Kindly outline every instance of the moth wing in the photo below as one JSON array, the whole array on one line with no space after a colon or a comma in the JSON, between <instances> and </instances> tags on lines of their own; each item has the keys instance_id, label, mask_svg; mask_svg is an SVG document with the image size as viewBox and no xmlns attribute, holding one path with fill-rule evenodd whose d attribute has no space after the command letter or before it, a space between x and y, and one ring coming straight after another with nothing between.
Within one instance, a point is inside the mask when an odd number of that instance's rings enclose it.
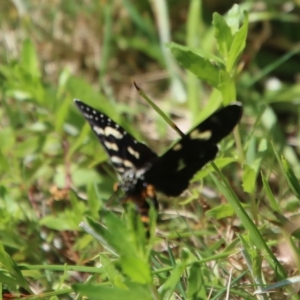
<instances>
[{"instance_id":1,"label":"moth wing","mask_svg":"<svg viewBox=\"0 0 300 300\"><path fill-rule=\"evenodd\" d=\"M116 123L103 113L84 103L78 99L74 99L75 104L82 114L106 151L112 164L119 174L121 175L129 169L141 169L145 164L150 162L158 156L149 148L144 144L139 142L119 125Z\"/></svg>"},{"instance_id":2,"label":"moth wing","mask_svg":"<svg viewBox=\"0 0 300 300\"><path fill-rule=\"evenodd\" d=\"M243 108L238 102L221 109L213 114L186 134L183 138L176 143L163 155L155 160L151 167L145 174L145 181L153 185L159 191L170 196L178 196L188 187L189 182L197 171L210 161L214 159L218 151L217 143L229 134L238 123L242 115Z\"/></svg>"}]
</instances>

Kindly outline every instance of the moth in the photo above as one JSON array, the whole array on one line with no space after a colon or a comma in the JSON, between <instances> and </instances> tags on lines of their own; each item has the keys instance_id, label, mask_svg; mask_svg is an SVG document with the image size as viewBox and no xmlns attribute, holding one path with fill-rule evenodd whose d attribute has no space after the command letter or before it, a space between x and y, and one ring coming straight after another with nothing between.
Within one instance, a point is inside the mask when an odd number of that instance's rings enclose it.
<instances>
[{"instance_id":1,"label":"moth","mask_svg":"<svg viewBox=\"0 0 300 300\"><path fill-rule=\"evenodd\" d=\"M204 165L211 161L216 157L218 150L217 144L233 130L240 120L243 112L242 105L238 102L229 105L215 112L205 120L193 128L180 139L168 150L161 156L159 156L143 143L139 142L119 125L103 113L77 99L74 99L75 104L98 138L120 178L120 182L118 186L125 193L122 202L132 201L136 206L144 222L148 222L148 213L150 206L150 201L158 210L158 204L156 194L156 190L168 196L179 196L188 186L190 181L196 172L200 170Z\"/></svg>"}]
</instances>

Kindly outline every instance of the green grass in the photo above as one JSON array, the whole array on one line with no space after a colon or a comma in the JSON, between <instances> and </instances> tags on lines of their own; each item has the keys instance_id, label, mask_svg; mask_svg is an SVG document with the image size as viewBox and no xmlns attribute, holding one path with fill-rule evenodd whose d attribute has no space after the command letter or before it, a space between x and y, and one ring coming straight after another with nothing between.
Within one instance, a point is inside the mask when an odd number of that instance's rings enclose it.
<instances>
[{"instance_id":1,"label":"green grass","mask_svg":"<svg viewBox=\"0 0 300 300\"><path fill-rule=\"evenodd\" d=\"M252 2L243 1L240 6L212 8L197 1L111 1L108 5L92 0L85 4L62 1L53 6L21 1L16 8L12 2L0 3L0 16L3 39L0 51L0 80L1 86L0 119L0 286L3 295L10 292L18 299L18 295L27 294L28 299L127 299L275 299L283 298L299 299L297 287L299 280L299 198L300 192L299 133L299 84L295 80L299 63L298 36L299 22L296 8L288 13L282 13L280 3L269 3L260 12ZM144 140L158 153L164 153L179 136L163 118L170 117L184 132L222 106L237 100L243 102L244 114L238 127L221 143L218 158L195 175L188 190L175 200L161 195L157 223L156 213L152 211L148 239L135 209L131 207L125 212L113 191L113 184L117 179L104 151L73 103L72 98L78 98L106 113L140 141ZM133 77L141 89L140 96L131 83ZM146 103L149 97L162 112ZM269 28L276 32L276 38L269 33ZM272 82L278 86L270 87Z\"/></svg>"}]
</instances>

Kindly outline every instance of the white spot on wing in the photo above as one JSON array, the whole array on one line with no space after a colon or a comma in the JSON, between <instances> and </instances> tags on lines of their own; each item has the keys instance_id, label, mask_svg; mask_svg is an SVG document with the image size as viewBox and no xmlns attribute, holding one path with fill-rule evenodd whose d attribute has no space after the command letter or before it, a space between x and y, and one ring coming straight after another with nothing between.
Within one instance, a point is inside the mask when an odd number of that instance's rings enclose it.
<instances>
[{"instance_id":1,"label":"white spot on wing","mask_svg":"<svg viewBox=\"0 0 300 300\"><path fill-rule=\"evenodd\" d=\"M210 130L208 130L201 132L197 129L193 130L190 134L190 138L193 139L209 140L210 139L212 135L212 131Z\"/></svg>"},{"instance_id":2,"label":"white spot on wing","mask_svg":"<svg viewBox=\"0 0 300 300\"><path fill-rule=\"evenodd\" d=\"M124 160L123 163L124 166L127 167L131 168L134 167L133 163L132 162L128 160Z\"/></svg>"},{"instance_id":3,"label":"white spot on wing","mask_svg":"<svg viewBox=\"0 0 300 300\"><path fill-rule=\"evenodd\" d=\"M136 171L136 177L142 179L143 181L143 174L149 169L147 168L143 168Z\"/></svg>"},{"instance_id":4,"label":"white spot on wing","mask_svg":"<svg viewBox=\"0 0 300 300\"><path fill-rule=\"evenodd\" d=\"M182 149L182 145L179 143L178 143L175 145L174 146L172 149L175 151L180 151L178 150Z\"/></svg>"},{"instance_id":5,"label":"white spot on wing","mask_svg":"<svg viewBox=\"0 0 300 300\"><path fill-rule=\"evenodd\" d=\"M111 135L115 138L117 139L121 139L123 136L123 134L119 131L111 127L107 126L104 131L105 131L105 135L107 136Z\"/></svg>"},{"instance_id":6,"label":"white spot on wing","mask_svg":"<svg viewBox=\"0 0 300 300\"><path fill-rule=\"evenodd\" d=\"M139 159L140 156L139 152L135 151L134 149L129 146L128 145L127 149L129 153L137 159Z\"/></svg>"},{"instance_id":7,"label":"white spot on wing","mask_svg":"<svg viewBox=\"0 0 300 300\"><path fill-rule=\"evenodd\" d=\"M109 149L112 150L113 150L117 152L119 149L117 145L118 144L107 142L109 141L104 141L105 146Z\"/></svg>"},{"instance_id":8,"label":"white spot on wing","mask_svg":"<svg viewBox=\"0 0 300 300\"><path fill-rule=\"evenodd\" d=\"M95 126L93 126L93 130L95 131L97 135L104 135L104 131L101 127Z\"/></svg>"},{"instance_id":9,"label":"white spot on wing","mask_svg":"<svg viewBox=\"0 0 300 300\"><path fill-rule=\"evenodd\" d=\"M123 161L120 157L116 156L111 156L111 159L112 163L117 164L122 164Z\"/></svg>"},{"instance_id":10,"label":"white spot on wing","mask_svg":"<svg viewBox=\"0 0 300 300\"><path fill-rule=\"evenodd\" d=\"M87 113L83 113L83 116L88 119L91 119L93 117L91 115Z\"/></svg>"}]
</instances>

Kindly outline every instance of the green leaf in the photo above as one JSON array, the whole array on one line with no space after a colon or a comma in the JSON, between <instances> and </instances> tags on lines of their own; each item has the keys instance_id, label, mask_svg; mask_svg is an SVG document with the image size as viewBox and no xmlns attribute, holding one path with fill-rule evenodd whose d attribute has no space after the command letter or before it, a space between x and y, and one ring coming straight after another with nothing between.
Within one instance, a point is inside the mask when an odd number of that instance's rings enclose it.
<instances>
[{"instance_id":1,"label":"green leaf","mask_svg":"<svg viewBox=\"0 0 300 300\"><path fill-rule=\"evenodd\" d=\"M213 17L213 21L214 29L215 33L214 33L220 53L224 56L226 62L232 43L233 39L233 37L230 27L227 24L225 20L220 14L214 12Z\"/></svg>"},{"instance_id":2,"label":"green leaf","mask_svg":"<svg viewBox=\"0 0 300 300\"><path fill-rule=\"evenodd\" d=\"M87 195L88 193L88 200L87 198L88 204L88 206L90 210L90 216L93 218L97 219L99 216L99 212L102 205L102 203L100 197L99 192L97 189L97 185L94 183L90 183L88 186L88 190Z\"/></svg>"},{"instance_id":3,"label":"green leaf","mask_svg":"<svg viewBox=\"0 0 300 300\"><path fill-rule=\"evenodd\" d=\"M211 63L208 59L204 58L193 52L189 48L181 46L175 43L170 43L170 49L173 55L177 60L181 66L185 68L191 72L200 79L217 88L219 83L218 68Z\"/></svg>"},{"instance_id":4,"label":"green leaf","mask_svg":"<svg viewBox=\"0 0 300 300\"><path fill-rule=\"evenodd\" d=\"M230 50L227 63L226 64L226 70L230 73L231 73L237 60L246 46L246 41L248 30L248 16L247 12L244 12L245 16L244 22L242 26L238 32L234 35L234 37Z\"/></svg>"},{"instance_id":5,"label":"green leaf","mask_svg":"<svg viewBox=\"0 0 300 300\"><path fill-rule=\"evenodd\" d=\"M119 273L110 259L105 255L100 253L100 257L101 263L105 271L105 272L109 279L112 285L122 289L126 289L126 285L123 282L124 280L120 273Z\"/></svg>"},{"instance_id":6,"label":"green leaf","mask_svg":"<svg viewBox=\"0 0 300 300\"><path fill-rule=\"evenodd\" d=\"M149 260L145 249L145 245L139 243L146 241L145 240L145 229L142 233L135 231L121 220L108 211L103 218L106 228L96 223L92 219L88 218L89 226L91 226L94 232L94 236L108 249L110 249L119 254L119 263L123 271L132 281L144 284L153 282L150 269ZM139 216L135 214L137 221L141 223Z\"/></svg>"},{"instance_id":7,"label":"green leaf","mask_svg":"<svg viewBox=\"0 0 300 300\"><path fill-rule=\"evenodd\" d=\"M227 25L231 28L231 32L234 36L237 31L238 31L240 22L240 18L241 14L240 7L238 4L234 4L232 8L228 11L226 19Z\"/></svg>"},{"instance_id":8,"label":"green leaf","mask_svg":"<svg viewBox=\"0 0 300 300\"><path fill-rule=\"evenodd\" d=\"M69 230L74 231L79 230L79 224L81 220L78 220L78 218L75 218L74 213L70 212L65 212L60 214L59 216L49 215L45 217L40 220L40 225L46 226L48 228L60 231L65 230Z\"/></svg>"},{"instance_id":9,"label":"green leaf","mask_svg":"<svg viewBox=\"0 0 300 300\"><path fill-rule=\"evenodd\" d=\"M250 166L247 164L246 163L243 167L244 171L243 172L243 187L244 191L250 193L254 192L256 184L256 173L254 169Z\"/></svg>"},{"instance_id":10,"label":"green leaf","mask_svg":"<svg viewBox=\"0 0 300 300\"><path fill-rule=\"evenodd\" d=\"M227 105L231 103L236 100L236 90L235 85L233 80L228 73L224 70L220 70L219 75L219 84L218 88L222 94L223 100L224 105Z\"/></svg>"},{"instance_id":11,"label":"green leaf","mask_svg":"<svg viewBox=\"0 0 300 300\"><path fill-rule=\"evenodd\" d=\"M4 155L0 149L0 170L8 170L10 166L9 162L7 158L8 157Z\"/></svg>"},{"instance_id":12,"label":"green leaf","mask_svg":"<svg viewBox=\"0 0 300 300\"><path fill-rule=\"evenodd\" d=\"M11 276L15 278L17 282L17 284L21 286L29 292L31 293L30 287L29 286L26 280L23 276L18 266L17 265L11 258L7 253L4 248L1 242L0 245L0 263L11 275Z\"/></svg>"},{"instance_id":13,"label":"green leaf","mask_svg":"<svg viewBox=\"0 0 300 300\"><path fill-rule=\"evenodd\" d=\"M223 204L219 206L209 210L205 213L206 217L210 218L214 218L218 220L224 218L232 217L235 213L234 210L231 205L227 204Z\"/></svg>"},{"instance_id":14,"label":"green leaf","mask_svg":"<svg viewBox=\"0 0 300 300\"><path fill-rule=\"evenodd\" d=\"M37 56L34 45L31 41L31 40L28 39L23 42L21 55L20 62L25 71L34 78L41 77L40 71L39 68L39 64Z\"/></svg>"},{"instance_id":15,"label":"green leaf","mask_svg":"<svg viewBox=\"0 0 300 300\"><path fill-rule=\"evenodd\" d=\"M205 280L203 277L201 264L196 262L197 263L193 263L190 269L189 275L187 283L188 284L187 289L187 299L208 299L208 296L206 292L205 284Z\"/></svg>"}]
</instances>

